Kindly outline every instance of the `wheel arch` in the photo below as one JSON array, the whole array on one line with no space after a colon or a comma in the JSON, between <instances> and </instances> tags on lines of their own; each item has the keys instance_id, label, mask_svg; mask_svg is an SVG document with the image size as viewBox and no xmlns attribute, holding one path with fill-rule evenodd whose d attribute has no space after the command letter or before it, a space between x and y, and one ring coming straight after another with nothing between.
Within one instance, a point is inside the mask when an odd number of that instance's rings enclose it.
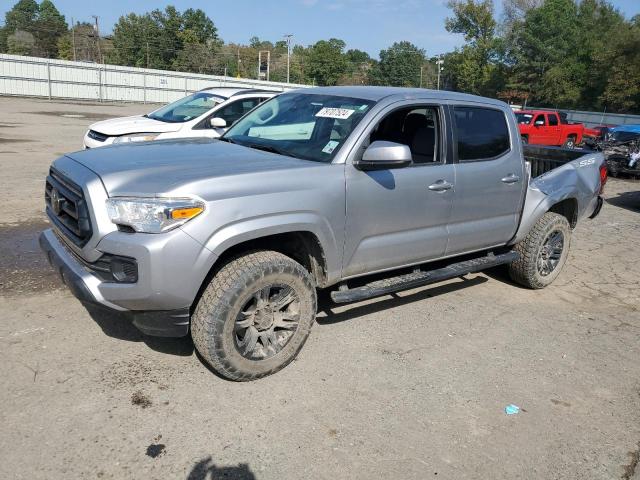
<instances>
[{"instance_id":1,"label":"wheel arch","mask_svg":"<svg viewBox=\"0 0 640 480\"><path fill-rule=\"evenodd\" d=\"M563 195L548 195L537 189L529 188L527 194L522 214L522 219L518 229L514 237L508 244L512 245L519 242L524 239L529 232L545 213L550 212L558 213L567 219L572 229L576 226L579 215L579 204L577 199L567 192Z\"/></svg>"},{"instance_id":2,"label":"wheel arch","mask_svg":"<svg viewBox=\"0 0 640 480\"><path fill-rule=\"evenodd\" d=\"M557 213L565 217L568 221L572 229L576 226L578 218L578 202L576 198L569 197L554 204L549 207L547 211Z\"/></svg>"},{"instance_id":3,"label":"wheel arch","mask_svg":"<svg viewBox=\"0 0 640 480\"><path fill-rule=\"evenodd\" d=\"M337 266L337 258L331 255L326 244L323 244L322 237L311 229L300 229L290 225L290 229L281 232L282 227L247 231L243 234L230 237L213 249L215 259L202 281L192 304L191 311L196 306L202 294L211 280L220 269L231 260L251 251L270 250L278 252L291 258L299 263L310 272L317 287L327 287L339 273Z\"/></svg>"}]
</instances>

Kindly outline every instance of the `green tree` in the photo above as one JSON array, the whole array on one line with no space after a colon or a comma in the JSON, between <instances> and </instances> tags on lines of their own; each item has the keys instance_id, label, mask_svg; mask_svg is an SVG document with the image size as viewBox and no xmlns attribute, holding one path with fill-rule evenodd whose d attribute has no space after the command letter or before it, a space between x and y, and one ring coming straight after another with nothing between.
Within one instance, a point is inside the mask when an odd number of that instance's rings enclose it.
<instances>
[{"instance_id":1,"label":"green tree","mask_svg":"<svg viewBox=\"0 0 640 480\"><path fill-rule=\"evenodd\" d=\"M191 71L210 71L212 67L210 56L220 45L216 27L202 10L187 9L183 14L169 4L163 11L158 9L141 15L131 13L120 18L113 29L113 51L107 60L119 64L162 69L178 68L187 68ZM197 65L197 56L207 54L206 58L200 59L208 65Z\"/></svg>"},{"instance_id":2,"label":"green tree","mask_svg":"<svg viewBox=\"0 0 640 480\"><path fill-rule=\"evenodd\" d=\"M132 13L121 17L114 27L112 37L114 50L107 58L107 62L125 65L153 68L168 68L159 52L160 47L157 41L160 35L161 26L154 22L149 14L139 15Z\"/></svg>"},{"instance_id":3,"label":"green tree","mask_svg":"<svg viewBox=\"0 0 640 480\"><path fill-rule=\"evenodd\" d=\"M39 11L37 19L35 23L35 34L38 53L42 56L52 58L57 57L58 51L57 44L59 38L67 32L68 28L67 24L63 15L62 16L50 0L43 0L39 7Z\"/></svg>"},{"instance_id":4,"label":"green tree","mask_svg":"<svg viewBox=\"0 0 640 480\"><path fill-rule=\"evenodd\" d=\"M95 62L99 62L96 40L96 33L93 25L87 22L78 22L65 34L58 39L58 58L66 60L73 60ZM106 50L105 46L105 42L101 41L101 49ZM108 51L107 57L111 56Z\"/></svg>"},{"instance_id":5,"label":"green tree","mask_svg":"<svg viewBox=\"0 0 640 480\"><path fill-rule=\"evenodd\" d=\"M446 19L445 27L449 32L463 35L467 44L446 57L445 62L448 71L447 76L456 90L477 94L493 96L503 87L505 82L502 61L504 54L503 42L496 34L497 24L493 15L493 0L452 0L447 4L452 10L453 16Z\"/></svg>"},{"instance_id":6,"label":"green tree","mask_svg":"<svg viewBox=\"0 0 640 480\"><path fill-rule=\"evenodd\" d=\"M32 55L35 48L35 39L32 33L21 30L17 30L7 38L7 50L9 54L20 55Z\"/></svg>"},{"instance_id":7,"label":"green tree","mask_svg":"<svg viewBox=\"0 0 640 480\"><path fill-rule=\"evenodd\" d=\"M306 76L319 85L336 85L342 76L346 73L348 65L347 60L344 54L345 42L338 39L332 38L329 40L320 40L308 49L309 51L306 57L305 70Z\"/></svg>"},{"instance_id":8,"label":"green tree","mask_svg":"<svg viewBox=\"0 0 640 480\"><path fill-rule=\"evenodd\" d=\"M205 44L208 42L217 42L219 39L216 28L212 20L200 9L194 9L190 8L182 13L182 24L181 29L184 31L188 30L195 34L196 38L199 43Z\"/></svg>"},{"instance_id":9,"label":"green tree","mask_svg":"<svg viewBox=\"0 0 640 480\"><path fill-rule=\"evenodd\" d=\"M7 42L9 36L13 34L18 30L29 32L33 32L39 10L38 3L34 0L19 0L5 15L5 23L4 27L0 29L0 51L6 52L8 47Z\"/></svg>"},{"instance_id":10,"label":"green tree","mask_svg":"<svg viewBox=\"0 0 640 480\"><path fill-rule=\"evenodd\" d=\"M624 37L629 27L623 15L605 0L582 0L578 8L577 23L579 36L577 40L579 47L577 59L581 65L579 83L581 90L581 97L578 106L582 108L595 108L599 110L603 107L602 98L613 69L619 61L616 57L620 53L615 50L626 41Z\"/></svg>"},{"instance_id":11,"label":"green tree","mask_svg":"<svg viewBox=\"0 0 640 480\"><path fill-rule=\"evenodd\" d=\"M579 50L579 28L577 24L578 8L574 0L545 0L542 6L528 11L514 41L513 57L515 62L514 73L514 85L529 92L533 101L552 106L563 105L567 107L577 106L581 97L580 80L583 76L582 66L578 60Z\"/></svg>"},{"instance_id":12,"label":"green tree","mask_svg":"<svg viewBox=\"0 0 640 480\"><path fill-rule=\"evenodd\" d=\"M389 49L381 50L379 56L379 61L371 73L372 82L378 85L382 85L408 87L419 87L421 68L425 62L425 51L407 41L395 42Z\"/></svg>"},{"instance_id":13,"label":"green tree","mask_svg":"<svg viewBox=\"0 0 640 480\"><path fill-rule=\"evenodd\" d=\"M608 110L621 112L640 113L640 77L638 73L640 69L640 25L634 22L623 27L618 33L610 50L605 54L604 59L609 61L611 66L608 75L606 85L600 99L603 104Z\"/></svg>"}]
</instances>

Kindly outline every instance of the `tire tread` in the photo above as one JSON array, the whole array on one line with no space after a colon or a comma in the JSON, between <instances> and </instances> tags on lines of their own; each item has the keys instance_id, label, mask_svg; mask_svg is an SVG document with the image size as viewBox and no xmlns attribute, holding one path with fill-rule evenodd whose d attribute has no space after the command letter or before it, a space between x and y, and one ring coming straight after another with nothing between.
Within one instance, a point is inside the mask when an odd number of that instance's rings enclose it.
<instances>
[{"instance_id":1,"label":"tire tread","mask_svg":"<svg viewBox=\"0 0 640 480\"><path fill-rule=\"evenodd\" d=\"M252 282L270 273L287 273L301 277L308 288L313 291L313 312L317 310L317 301L315 286L309 273L303 266L279 252L263 250L249 252L230 259L213 277L203 293L194 312L191 323L191 335L197 351L216 372L226 378L237 381L249 381L275 373L290 363L295 357L306 341L305 337L294 354L289 358L265 372L256 373L240 372L230 363L222 347L221 339L225 322L219 320L225 318L232 306L230 301ZM308 336L309 332L302 332Z\"/></svg>"}]
</instances>

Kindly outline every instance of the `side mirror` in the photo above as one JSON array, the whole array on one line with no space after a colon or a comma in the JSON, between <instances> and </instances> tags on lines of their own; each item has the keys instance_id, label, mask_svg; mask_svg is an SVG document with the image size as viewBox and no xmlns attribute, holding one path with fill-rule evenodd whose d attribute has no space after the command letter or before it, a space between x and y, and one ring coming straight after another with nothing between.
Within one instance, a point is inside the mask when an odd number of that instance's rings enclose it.
<instances>
[{"instance_id":1,"label":"side mirror","mask_svg":"<svg viewBox=\"0 0 640 480\"><path fill-rule=\"evenodd\" d=\"M412 164L412 157L410 149L407 145L386 141L374 141L364 152L361 160L360 160L353 165L359 169L364 171L371 170L378 170L398 168L402 168Z\"/></svg>"},{"instance_id":2,"label":"side mirror","mask_svg":"<svg viewBox=\"0 0 640 480\"><path fill-rule=\"evenodd\" d=\"M210 120L210 124L212 128L226 128L227 124L226 120L223 119L219 117L215 117Z\"/></svg>"},{"instance_id":3,"label":"side mirror","mask_svg":"<svg viewBox=\"0 0 640 480\"><path fill-rule=\"evenodd\" d=\"M542 120L538 120L536 121L535 121L534 125L537 126L544 126L544 121Z\"/></svg>"}]
</instances>

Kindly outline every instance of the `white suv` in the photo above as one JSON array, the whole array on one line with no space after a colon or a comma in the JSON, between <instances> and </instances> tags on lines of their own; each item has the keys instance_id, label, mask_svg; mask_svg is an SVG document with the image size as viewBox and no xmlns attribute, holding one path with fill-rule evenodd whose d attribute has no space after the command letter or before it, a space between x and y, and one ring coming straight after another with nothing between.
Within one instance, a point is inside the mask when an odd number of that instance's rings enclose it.
<instances>
[{"instance_id":1,"label":"white suv","mask_svg":"<svg viewBox=\"0 0 640 480\"><path fill-rule=\"evenodd\" d=\"M196 137L216 138L223 134L227 128L260 103L277 94L276 92L242 88L208 88L187 96L145 115L116 118L91 124L84 137L84 148L93 148L126 142L147 141L158 139Z\"/></svg>"}]
</instances>

